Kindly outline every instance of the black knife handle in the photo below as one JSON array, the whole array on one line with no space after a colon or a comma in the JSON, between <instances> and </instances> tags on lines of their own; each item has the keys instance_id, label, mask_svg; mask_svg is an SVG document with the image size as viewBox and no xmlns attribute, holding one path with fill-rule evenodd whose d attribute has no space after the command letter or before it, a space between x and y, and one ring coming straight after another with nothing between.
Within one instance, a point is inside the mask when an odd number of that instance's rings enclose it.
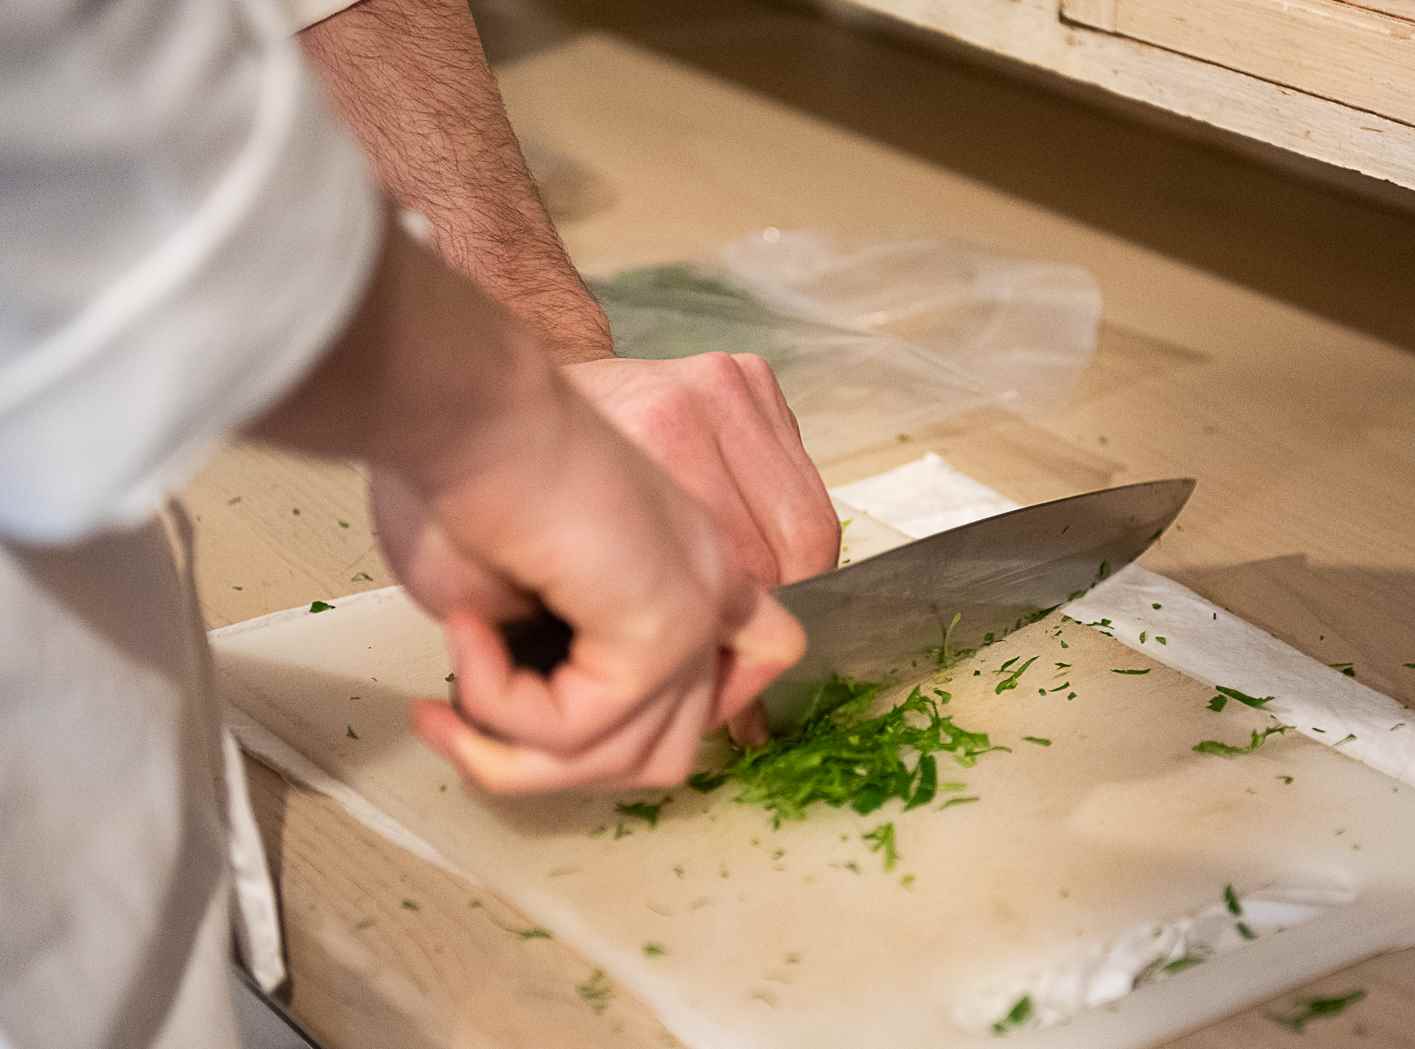
<instances>
[{"instance_id":1,"label":"black knife handle","mask_svg":"<svg viewBox=\"0 0 1415 1049\"><path fill-rule=\"evenodd\" d=\"M557 667L568 660L574 632L569 624L548 610L543 609L532 618L503 624L501 631L515 665L548 675Z\"/></svg>"}]
</instances>

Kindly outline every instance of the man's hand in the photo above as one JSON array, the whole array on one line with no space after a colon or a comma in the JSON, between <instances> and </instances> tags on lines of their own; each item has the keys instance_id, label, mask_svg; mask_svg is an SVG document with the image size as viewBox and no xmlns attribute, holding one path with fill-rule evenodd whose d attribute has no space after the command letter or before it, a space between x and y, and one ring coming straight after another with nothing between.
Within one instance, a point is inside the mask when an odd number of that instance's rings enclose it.
<instances>
[{"instance_id":1,"label":"man's hand","mask_svg":"<svg viewBox=\"0 0 1415 1049\"><path fill-rule=\"evenodd\" d=\"M803 653L801 628L741 566L708 510L678 488L580 395L505 311L397 232L392 233L373 287L340 344L298 391L260 423L259 435L309 451L366 456L375 468L375 506L388 558L415 598L448 625L463 717L443 703L423 702L413 711L416 731L473 781L494 792L542 791L591 784L621 787L677 784L690 771L701 734L741 713L759 691ZM569 660L547 678L513 667L495 624L524 612L534 600L543 603L576 630Z\"/></svg>"},{"instance_id":2,"label":"man's hand","mask_svg":"<svg viewBox=\"0 0 1415 1049\"><path fill-rule=\"evenodd\" d=\"M748 354L710 354L675 361L603 360L567 366L564 371L574 385L689 493L709 508L722 527L741 569L769 586L792 582L834 568L839 554L840 529L823 482L804 449L797 424L765 360Z\"/></svg>"}]
</instances>

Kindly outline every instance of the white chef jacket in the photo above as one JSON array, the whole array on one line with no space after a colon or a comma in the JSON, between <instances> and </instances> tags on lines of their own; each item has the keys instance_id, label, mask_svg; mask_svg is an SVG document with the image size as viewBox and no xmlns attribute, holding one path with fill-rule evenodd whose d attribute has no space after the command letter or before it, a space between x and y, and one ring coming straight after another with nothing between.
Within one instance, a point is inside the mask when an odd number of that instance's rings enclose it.
<instances>
[{"instance_id":1,"label":"white chef jacket","mask_svg":"<svg viewBox=\"0 0 1415 1049\"><path fill-rule=\"evenodd\" d=\"M227 889L234 872L223 840L232 823L251 829L248 810L224 807L220 779L235 771L206 682L206 647L181 541L176 559L158 509L213 445L276 400L306 373L360 299L378 250L381 212L375 185L355 144L329 116L289 36L289 19L262 0L5 0L0 3L0 829L0 1049L230 1049L234 1044L224 970L229 943Z\"/></svg>"}]
</instances>

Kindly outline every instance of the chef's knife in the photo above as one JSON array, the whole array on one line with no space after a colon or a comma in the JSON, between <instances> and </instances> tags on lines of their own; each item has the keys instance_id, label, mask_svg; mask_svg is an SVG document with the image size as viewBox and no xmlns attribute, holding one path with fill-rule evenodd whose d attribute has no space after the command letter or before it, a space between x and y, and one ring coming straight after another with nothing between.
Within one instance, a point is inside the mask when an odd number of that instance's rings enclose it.
<instances>
[{"instance_id":1,"label":"chef's knife","mask_svg":"<svg viewBox=\"0 0 1415 1049\"><path fill-rule=\"evenodd\" d=\"M886 680L928 666L947 640L952 651L979 647L1076 596L1141 555L1176 517L1195 488L1193 479L1175 479L1122 486L1026 507L950 529L834 571L776 589L776 597L803 623L809 640L806 656L765 691L762 700L773 732L793 727L821 683L836 674L863 680Z\"/></svg>"},{"instance_id":2,"label":"chef's knife","mask_svg":"<svg viewBox=\"0 0 1415 1049\"><path fill-rule=\"evenodd\" d=\"M794 728L820 685L835 674L866 680L888 679L927 667L946 644L954 651L980 646L1074 597L1140 556L1177 516L1195 487L1193 479L1174 479L1121 486L1018 509L951 529L847 566L777 589L775 594L803 625L809 642L805 657L769 688L762 697L771 729L778 732ZM572 636L569 626L550 615L503 628L515 662L546 672L565 658Z\"/></svg>"}]
</instances>

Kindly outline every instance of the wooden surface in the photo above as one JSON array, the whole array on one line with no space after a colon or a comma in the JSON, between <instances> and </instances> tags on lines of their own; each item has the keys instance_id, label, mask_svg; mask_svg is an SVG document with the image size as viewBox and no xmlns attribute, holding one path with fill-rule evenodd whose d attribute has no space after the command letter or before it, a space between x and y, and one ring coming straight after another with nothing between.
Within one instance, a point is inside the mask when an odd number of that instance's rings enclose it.
<instances>
[{"instance_id":1,"label":"wooden surface","mask_svg":"<svg viewBox=\"0 0 1415 1049\"><path fill-rule=\"evenodd\" d=\"M1246 0L1233 4L1151 3L1172 13L1166 32L1196 46L1238 28L1228 8L1266 7L1263 37L1229 38L1222 53L1191 54L1112 31L1063 20L1059 0L977 0L971 3L940 3L933 0L846 0L846 5L859 7L1088 87L1339 168L1357 172L1407 188L1415 188L1415 128L1408 122L1409 94L1399 86L1410 79L1382 56L1379 69L1371 70L1372 55L1405 48L1409 42L1396 36L1411 27L1401 19L1333 0ZM1349 32L1316 32L1316 22L1303 23L1285 9L1325 8L1324 17L1346 8ZM1127 0L1111 4L1092 1L1077 5L1088 23L1096 16L1126 21ZM1293 50L1287 63L1263 58L1265 43L1285 38ZM1208 28L1174 23L1213 10L1224 11ZM1371 36L1349 24L1357 20L1379 29Z\"/></svg>"},{"instance_id":2,"label":"wooden surface","mask_svg":"<svg viewBox=\"0 0 1415 1049\"><path fill-rule=\"evenodd\" d=\"M1339 101L1354 109L1378 113L1409 125L1415 120L1415 94L1411 90L1411 71L1415 64L1415 22L1337 0L1114 0L1100 15L1089 5L1062 0L1062 11L1072 22L1121 35L1272 83L1286 85L1312 95Z\"/></svg>"},{"instance_id":3,"label":"wooden surface","mask_svg":"<svg viewBox=\"0 0 1415 1049\"><path fill-rule=\"evenodd\" d=\"M593 270L694 254L761 224L950 235L1089 266L1102 284L1108 320L1094 364L1068 409L1027 419L980 414L825 467L832 482L863 476L932 449L1019 501L1032 501L1123 480L1188 471L1202 481L1193 507L1150 563L1324 661L1354 661L1360 678L1415 706L1415 634L1408 621L1415 594L1415 315L1408 289L1415 223L1001 81L777 14L726 4L709 18L663 5L616 15L614 35L582 36L577 7L549 9L522 57L502 73L518 129L558 162L549 195L580 207L563 231L581 266ZM559 1013L565 980L526 1001L506 991L548 973L582 973L583 961L550 955L551 945L514 943L493 923L459 916L476 890L371 836L330 804L253 769L260 817L275 859L291 947L295 1010L332 1049L464 1045L531 1045L660 1044L650 1020L623 1002L601 1028L574 1026L589 1013ZM197 570L211 626L389 581L368 527L358 470L239 448L219 456L186 495L199 523ZM1324 1046L1415 1046L1415 953L1376 960L1324 983L1324 991L1364 986L1372 997L1342 1018L1309 1031L1301 1045ZM1287 1046L1293 1038L1255 1011L1176 1043L1184 1049ZM499 1026L449 1041L448 1002L482 1001ZM910 112L890 105L908 84Z\"/></svg>"}]
</instances>

